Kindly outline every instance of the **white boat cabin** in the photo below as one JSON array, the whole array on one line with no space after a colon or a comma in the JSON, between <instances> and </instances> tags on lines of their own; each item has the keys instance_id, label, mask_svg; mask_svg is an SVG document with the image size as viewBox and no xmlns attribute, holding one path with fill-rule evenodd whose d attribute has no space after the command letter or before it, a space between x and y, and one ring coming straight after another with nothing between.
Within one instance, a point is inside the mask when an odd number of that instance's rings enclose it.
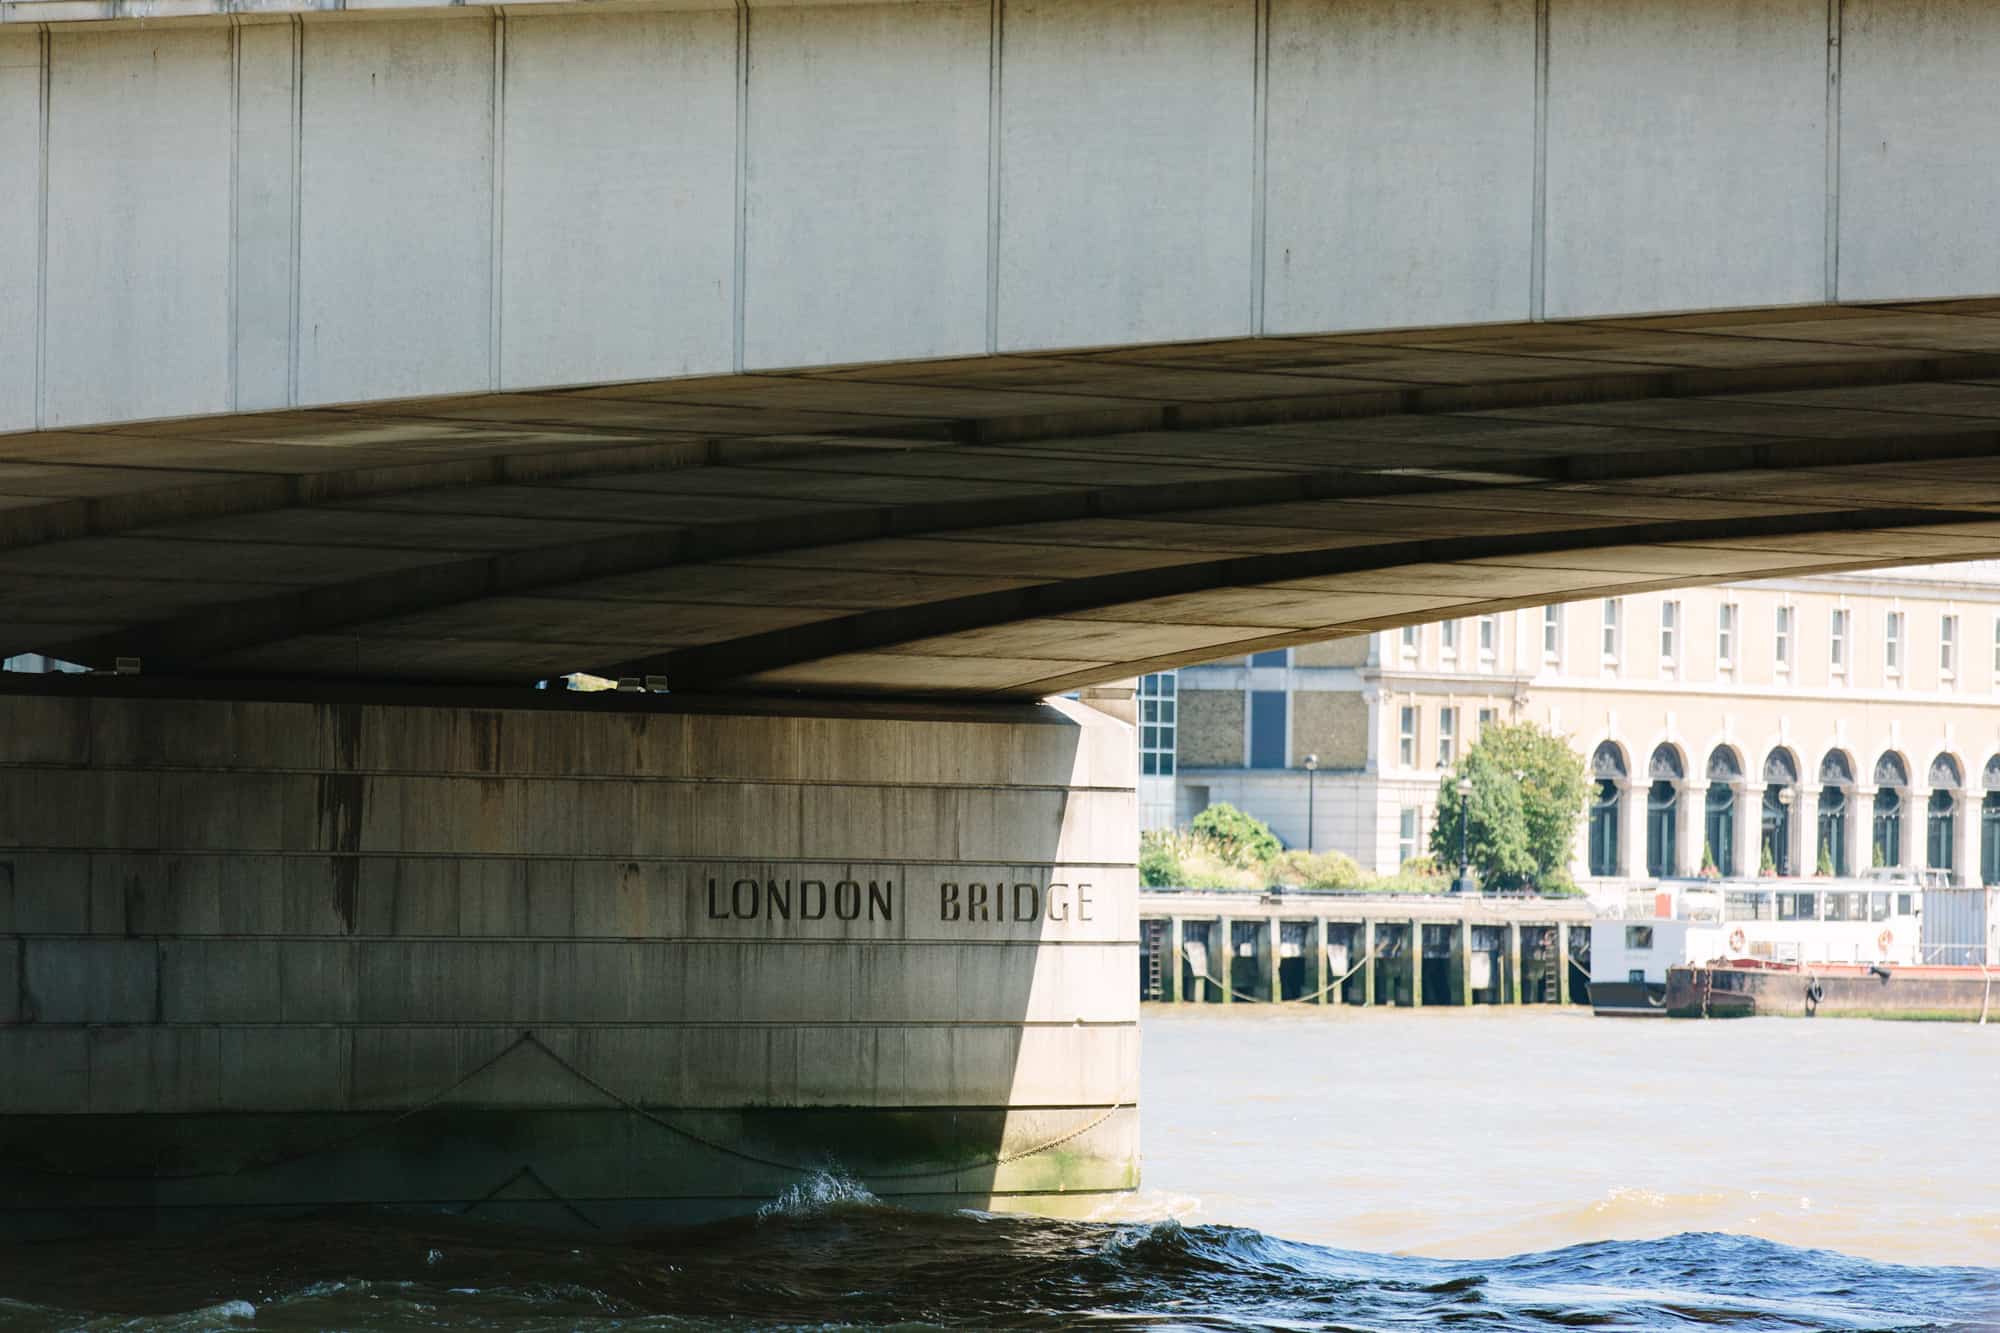
<instances>
[{"instance_id":1,"label":"white boat cabin","mask_svg":"<svg viewBox=\"0 0 2000 1333\"><path fill-rule=\"evenodd\" d=\"M1629 891L1621 914L1601 918L1592 925L1590 973L1593 1005L1600 1013L1659 1012L1670 967L1735 959L1781 964L1843 963L1912 966L1920 961L1921 884L1884 879L1762 880L1746 881L1664 881Z\"/></svg>"}]
</instances>

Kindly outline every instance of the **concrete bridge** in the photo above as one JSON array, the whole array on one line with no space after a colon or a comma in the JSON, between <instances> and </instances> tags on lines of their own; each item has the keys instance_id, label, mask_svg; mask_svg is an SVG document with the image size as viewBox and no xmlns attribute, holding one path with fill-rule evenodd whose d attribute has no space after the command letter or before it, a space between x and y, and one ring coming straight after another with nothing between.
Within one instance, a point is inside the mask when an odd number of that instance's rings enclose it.
<instances>
[{"instance_id":1,"label":"concrete bridge","mask_svg":"<svg viewBox=\"0 0 2000 1333\"><path fill-rule=\"evenodd\" d=\"M1720 578L1991 555L2000 545L2000 251L1992 246L2000 18L1972 3L1233 2L429 7L0 0L0 430L0 656L39 652L129 674L11 682L0 700L0 1207L20 1230L375 1201L599 1224L736 1209L824 1166L912 1200L1074 1208L1135 1182L1138 1163L1131 737L1091 708L1028 701L1152 668L1422 619ZM578 701L524 687L581 668L669 689Z\"/></svg>"}]
</instances>

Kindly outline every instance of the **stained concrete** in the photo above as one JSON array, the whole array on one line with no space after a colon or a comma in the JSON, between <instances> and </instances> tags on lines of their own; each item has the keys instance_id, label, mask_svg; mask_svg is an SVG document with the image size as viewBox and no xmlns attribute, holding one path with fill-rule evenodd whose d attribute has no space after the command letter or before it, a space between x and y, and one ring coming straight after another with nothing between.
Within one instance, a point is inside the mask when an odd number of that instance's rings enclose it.
<instances>
[{"instance_id":1,"label":"stained concrete","mask_svg":"<svg viewBox=\"0 0 2000 1333\"><path fill-rule=\"evenodd\" d=\"M1136 940L1132 739L1124 726L1073 704L969 709L711 707L643 696L371 697L217 699L83 678L0 693L0 1222L16 1232L358 1202L467 1207L527 1167L558 1196L505 1208L517 1220L635 1222L749 1208L816 1169L847 1169L884 1197L1004 1208L1127 1188L1137 1182L1137 1028L1126 968Z\"/></svg>"}]
</instances>

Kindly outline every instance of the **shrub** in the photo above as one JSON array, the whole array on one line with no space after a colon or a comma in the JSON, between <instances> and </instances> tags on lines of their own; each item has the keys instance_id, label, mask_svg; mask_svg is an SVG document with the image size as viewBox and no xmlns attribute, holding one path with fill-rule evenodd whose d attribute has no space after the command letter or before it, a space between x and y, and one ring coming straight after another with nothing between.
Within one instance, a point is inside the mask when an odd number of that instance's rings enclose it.
<instances>
[{"instance_id":1,"label":"shrub","mask_svg":"<svg viewBox=\"0 0 2000 1333\"><path fill-rule=\"evenodd\" d=\"M1406 869L1394 875L1371 878L1364 886L1368 891L1387 893L1420 893L1429 894L1445 892L1449 887L1449 880L1444 876L1419 874ZM1414 858L1406 866L1422 859Z\"/></svg>"},{"instance_id":2,"label":"shrub","mask_svg":"<svg viewBox=\"0 0 2000 1333\"><path fill-rule=\"evenodd\" d=\"M1322 890L1354 889L1361 886L1365 878L1357 862L1352 858L1340 852L1315 853L1292 850L1279 855L1269 866L1269 879L1275 884Z\"/></svg>"},{"instance_id":3,"label":"shrub","mask_svg":"<svg viewBox=\"0 0 2000 1333\"><path fill-rule=\"evenodd\" d=\"M1245 869L1273 860L1282 848L1280 842L1265 823L1227 803L1212 804L1199 813L1193 821L1192 830L1197 838L1210 844L1221 857L1234 867Z\"/></svg>"},{"instance_id":4,"label":"shrub","mask_svg":"<svg viewBox=\"0 0 2000 1333\"><path fill-rule=\"evenodd\" d=\"M1172 830L1160 829L1141 833L1138 866L1140 884L1146 887L1180 887L1183 876L1180 852L1183 839Z\"/></svg>"}]
</instances>

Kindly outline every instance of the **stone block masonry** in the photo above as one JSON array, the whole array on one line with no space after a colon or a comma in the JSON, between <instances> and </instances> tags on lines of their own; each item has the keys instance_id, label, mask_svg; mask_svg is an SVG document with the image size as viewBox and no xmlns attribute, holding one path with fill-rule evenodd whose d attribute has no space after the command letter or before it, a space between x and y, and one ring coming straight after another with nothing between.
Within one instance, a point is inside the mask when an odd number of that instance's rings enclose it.
<instances>
[{"instance_id":1,"label":"stone block masonry","mask_svg":"<svg viewBox=\"0 0 2000 1333\"><path fill-rule=\"evenodd\" d=\"M818 1170L840 1171L907 1203L1057 1209L1137 1184L1137 1004L1128 980L1136 921L1134 751L1127 727L1071 703L946 709L534 693L227 697L145 682L79 678L7 682L0 696L0 1229L25 1234L358 1204L473 1210L511 1220L608 1226L741 1212Z\"/></svg>"}]
</instances>

